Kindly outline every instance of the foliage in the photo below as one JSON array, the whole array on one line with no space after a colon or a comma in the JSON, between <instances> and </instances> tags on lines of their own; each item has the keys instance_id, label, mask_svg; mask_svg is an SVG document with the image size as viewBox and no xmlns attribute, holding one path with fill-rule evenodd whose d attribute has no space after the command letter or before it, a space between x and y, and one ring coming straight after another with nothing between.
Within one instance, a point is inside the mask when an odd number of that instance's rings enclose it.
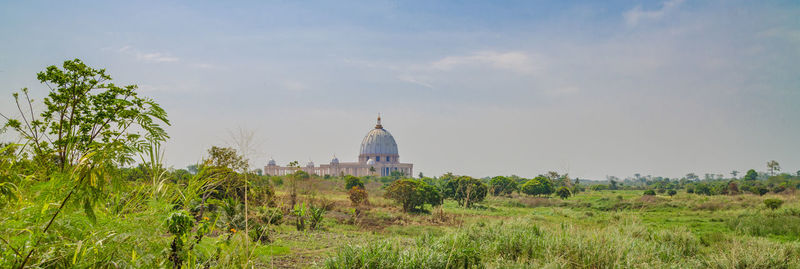
<instances>
[{"instance_id":1,"label":"foliage","mask_svg":"<svg viewBox=\"0 0 800 269\"><path fill-rule=\"evenodd\" d=\"M557 194L560 198L565 199L569 198L571 195L569 188L565 187L560 187L556 192L556 196Z\"/></svg>"},{"instance_id":2,"label":"foliage","mask_svg":"<svg viewBox=\"0 0 800 269\"><path fill-rule=\"evenodd\" d=\"M167 218L167 225L169 233L173 235L173 240L170 246L169 260L173 263L173 268L180 268L186 258L186 250L184 245L188 235L194 225L194 219L183 212L174 212Z\"/></svg>"},{"instance_id":3,"label":"foliage","mask_svg":"<svg viewBox=\"0 0 800 269\"><path fill-rule=\"evenodd\" d=\"M677 194L677 192L678 191L671 189L667 191L667 193L669 196L673 196Z\"/></svg>"},{"instance_id":4,"label":"foliage","mask_svg":"<svg viewBox=\"0 0 800 269\"><path fill-rule=\"evenodd\" d=\"M352 205L357 206L362 204L363 203L367 202L368 196L368 194L365 189L357 187L358 186L353 186L348 192L348 196L352 204Z\"/></svg>"},{"instance_id":5,"label":"foliage","mask_svg":"<svg viewBox=\"0 0 800 269\"><path fill-rule=\"evenodd\" d=\"M439 205L441 202L440 192L432 186L420 180L412 179L402 179L393 182L387 187L384 196L385 198L393 200L398 203L401 204L404 212L408 212L420 209L425 204L429 204L433 206Z\"/></svg>"},{"instance_id":6,"label":"foliage","mask_svg":"<svg viewBox=\"0 0 800 269\"><path fill-rule=\"evenodd\" d=\"M647 195L652 196L656 195L656 194L654 190L651 189L649 190L644 191L644 195Z\"/></svg>"},{"instance_id":7,"label":"foliage","mask_svg":"<svg viewBox=\"0 0 800 269\"><path fill-rule=\"evenodd\" d=\"M130 163L129 153L138 150L140 144L146 139L152 141L163 141L169 136L156 121L168 124L166 112L151 99L138 97L137 85L118 86L111 82L112 78L102 69L91 68L78 59L64 61L62 68L51 65L37 75L37 79L49 87L51 91L43 101L45 109L38 116L34 113L32 101L29 96L27 88L22 90L25 99L21 102L19 92L13 95L22 120L7 118L5 125L19 133L32 148L35 155L39 161L44 162L54 159L61 172L74 165L86 155L99 149L115 148L120 150L109 156L121 163ZM130 131L137 128L145 131L145 137Z\"/></svg>"},{"instance_id":8,"label":"foliage","mask_svg":"<svg viewBox=\"0 0 800 269\"><path fill-rule=\"evenodd\" d=\"M360 178L351 175L347 175L344 179L345 183L345 189L348 190L352 189L354 187L358 187L362 189L364 188L364 184Z\"/></svg>"},{"instance_id":9,"label":"foliage","mask_svg":"<svg viewBox=\"0 0 800 269\"><path fill-rule=\"evenodd\" d=\"M553 184L551 180L543 176L538 176L526 182L526 183L521 186L522 192L529 195L533 195L537 196L544 195L549 195L554 192L554 188Z\"/></svg>"},{"instance_id":10,"label":"foliage","mask_svg":"<svg viewBox=\"0 0 800 269\"><path fill-rule=\"evenodd\" d=\"M298 231L302 231L305 230L306 226L306 219L308 218L309 210L305 203L301 203L294 206L292 213L295 218L295 226Z\"/></svg>"},{"instance_id":11,"label":"foliage","mask_svg":"<svg viewBox=\"0 0 800 269\"><path fill-rule=\"evenodd\" d=\"M506 177L502 176L496 176L491 179L489 184L490 186L490 193L495 196L504 195L510 195L513 191L517 190L517 185L516 181Z\"/></svg>"},{"instance_id":12,"label":"foliage","mask_svg":"<svg viewBox=\"0 0 800 269\"><path fill-rule=\"evenodd\" d=\"M488 189L487 185L479 180L468 176L460 176L447 182L445 190L445 197L456 200L458 204L464 207L470 207L475 203L483 201L487 195Z\"/></svg>"},{"instance_id":13,"label":"foliage","mask_svg":"<svg viewBox=\"0 0 800 269\"><path fill-rule=\"evenodd\" d=\"M778 209L784 202L783 200L777 199L765 199L763 202L767 207L773 210Z\"/></svg>"},{"instance_id":14,"label":"foliage","mask_svg":"<svg viewBox=\"0 0 800 269\"><path fill-rule=\"evenodd\" d=\"M745 176L742 178L745 180L751 180L749 181L756 180L758 177L758 173L753 169L751 169L747 171Z\"/></svg>"},{"instance_id":15,"label":"foliage","mask_svg":"<svg viewBox=\"0 0 800 269\"><path fill-rule=\"evenodd\" d=\"M309 228L312 230L316 230L318 226L322 221L324 217L324 215L326 211L324 207L316 207L312 205L312 206L309 207L309 211L308 211L310 223L309 224Z\"/></svg>"}]
</instances>

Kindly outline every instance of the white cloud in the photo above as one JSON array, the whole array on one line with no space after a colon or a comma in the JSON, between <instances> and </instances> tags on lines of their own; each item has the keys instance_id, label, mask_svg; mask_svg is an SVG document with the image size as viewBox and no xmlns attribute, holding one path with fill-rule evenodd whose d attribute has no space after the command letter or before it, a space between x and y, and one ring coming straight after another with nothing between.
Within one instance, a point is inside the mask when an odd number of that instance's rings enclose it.
<instances>
[{"instance_id":1,"label":"white cloud","mask_svg":"<svg viewBox=\"0 0 800 269\"><path fill-rule=\"evenodd\" d=\"M136 53L136 57L138 61L139 60L143 62L154 63L176 62L179 60L177 57L171 56L167 54L157 53Z\"/></svg>"},{"instance_id":2,"label":"white cloud","mask_svg":"<svg viewBox=\"0 0 800 269\"><path fill-rule=\"evenodd\" d=\"M665 15L674 10L681 4L685 1L683 0L668 0L663 2L661 8L657 10L648 11L642 10L642 6L637 6L623 14L627 24L631 26L636 26L642 21L653 21L658 20L664 17Z\"/></svg>"},{"instance_id":3,"label":"white cloud","mask_svg":"<svg viewBox=\"0 0 800 269\"><path fill-rule=\"evenodd\" d=\"M442 70L451 70L459 67L468 66L482 66L487 65L493 68L502 69L525 74L533 72L541 68L535 64L530 55L523 52L507 52L501 53L493 51L484 51L465 56L449 56L434 62L430 66L435 69Z\"/></svg>"},{"instance_id":4,"label":"white cloud","mask_svg":"<svg viewBox=\"0 0 800 269\"><path fill-rule=\"evenodd\" d=\"M131 46L127 45L118 49L117 52L134 56L138 61L148 63L161 63L178 62L180 59L167 53L153 52L142 52Z\"/></svg>"},{"instance_id":5,"label":"white cloud","mask_svg":"<svg viewBox=\"0 0 800 269\"><path fill-rule=\"evenodd\" d=\"M419 85L430 89L436 89L432 84L419 80L419 79L412 76L407 75L397 76L399 80L413 84Z\"/></svg>"}]
</instances>

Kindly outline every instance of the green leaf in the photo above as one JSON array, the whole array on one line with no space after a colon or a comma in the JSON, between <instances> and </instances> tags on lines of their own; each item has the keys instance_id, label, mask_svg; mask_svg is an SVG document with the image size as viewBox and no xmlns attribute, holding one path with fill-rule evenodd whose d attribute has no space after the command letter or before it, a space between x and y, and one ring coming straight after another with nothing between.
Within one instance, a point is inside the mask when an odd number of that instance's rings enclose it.
<instances>
[{"instance_id":1,"label":"green leaf","mask_svg":"<svg viewBox=\"0 0 800 269\"><path fill-rule=\"evenodd\" d=\"M87 200L84 200L84 206L83 204L84 209L84 213L85 212L87 216L93 224L96 224L97 220L96 219L96 215L95 215L93 210L93 206L90 200L89 199L85 199Z\"/></svg>"}]
</instances>

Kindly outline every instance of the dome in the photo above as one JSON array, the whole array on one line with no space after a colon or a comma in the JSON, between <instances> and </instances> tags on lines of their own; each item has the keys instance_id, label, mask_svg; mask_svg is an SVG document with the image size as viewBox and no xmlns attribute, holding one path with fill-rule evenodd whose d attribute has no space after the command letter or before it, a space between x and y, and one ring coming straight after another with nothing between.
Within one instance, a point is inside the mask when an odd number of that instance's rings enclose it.
<instances>
[{"instance_id":1,"label":"dome","mask_svg":"<svg viewBox=\"0 0 800 269\"><path fill-rule=\"evenodd\" d=\"M276 161L274 159L270 158L269 162L268 160L268 165L273 166L277 165L276 164Z\"/></svg>"},{"instance_id":2,"label":"dome","mask_svg":"<svg viewBox=\"0 0 800 269\"><path fill-rule=\"evenodd\" d=\"M370 130L361 143L360 151L360 155L398 155L398 150L397 145L392 135L386 130L382 126L380 122L380 117L378 117L378 122L374 129Z\"/></svg>"},{"instance_id":3,"label":"dome","mask_svg":"<svg viewBox=\"0 0 800 269\"><path fill-rule=\"evenodd\" d=\"M367 161L368 166L369 165L373 165L375 164L375 160L373 159L371 159Z\"/></svg>"},{"instance_id":4,"label":"dome","mask_svg":"<svg viewBox=\"0 0 800 269\"><path fill-rule=\"evenodd\" d=\"M333 164L339 164L339 161L337 157L335 155L334 157L331 161L330 163Z\"/></svg>"}]
</instances>

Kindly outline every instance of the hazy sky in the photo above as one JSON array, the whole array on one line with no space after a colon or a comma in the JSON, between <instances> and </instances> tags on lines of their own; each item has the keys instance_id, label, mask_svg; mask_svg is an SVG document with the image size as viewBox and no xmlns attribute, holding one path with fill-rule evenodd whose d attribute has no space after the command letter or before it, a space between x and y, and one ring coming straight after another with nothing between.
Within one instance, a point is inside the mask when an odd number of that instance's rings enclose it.
<instances>
[{"instance_id":1,"label":"hazy sky","mask_svg":"<svg viewBox=\"0 0 800 269\"><path fill-rule=\"evenodd\" d=\"M0 110L5 113L16 111L9 100L12 92L28 86L40 98L46 90L35 78L37 71L71 58L80 58L91 66L107 68L118 84L139 84L142 95L155 98L169 112L172 123L166 153L169 164L182 168L201 159L209 146L229 143L229 131L242 128L256 131L259 154L253 162L262 166L271 155L282 165L294 160L328 162L334 153L343 161L356 161L361 139L373 127L377 112L382 112L384 126L396 137L402 162L414 162L415 170L431 177L449 171L481 177L500 174L530 177L553 170L584 178L603 179L607 174L623 177L636 173L676 177L691 172L728 174L731 170L764 169L767 160L778 160L786 172L800 170L800 2L796 1L589 1L320 1L192 1L180 2L168 1L0 1L0 96Z\"/></svg>"}]
</instances>

